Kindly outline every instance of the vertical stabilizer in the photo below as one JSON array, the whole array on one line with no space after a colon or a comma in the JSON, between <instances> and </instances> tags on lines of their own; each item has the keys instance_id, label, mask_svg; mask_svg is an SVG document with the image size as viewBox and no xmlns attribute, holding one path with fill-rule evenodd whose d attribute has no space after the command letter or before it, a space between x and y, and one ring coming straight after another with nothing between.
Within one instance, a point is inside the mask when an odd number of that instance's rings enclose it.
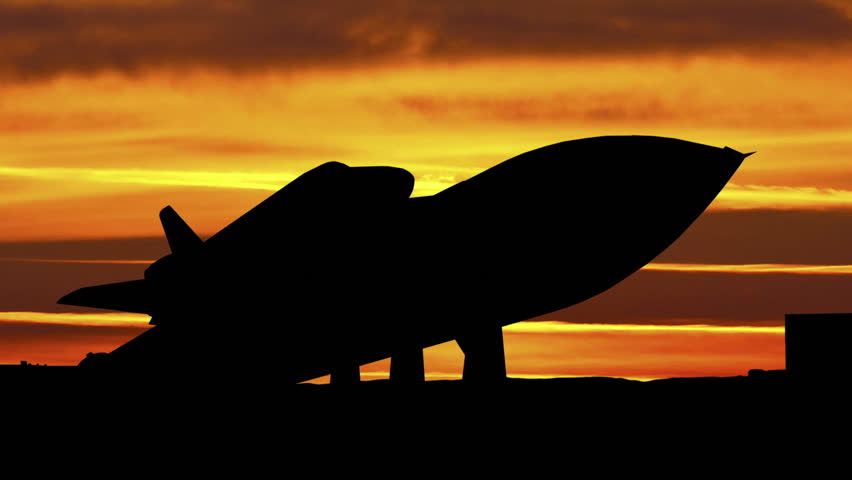
<instances>
[{"instance_id":1,"label":"vertical stabilizer","mask_svg":"<svg viewBox=\"0 0 852 480\"><path fill-rule=\"evenodd\" d=\"M200 238L178 214L171 206L167 206L160 211L159 216L170 248L173 253L179 253L198 248L203 242Z\"/></svg>"}]
</instances>

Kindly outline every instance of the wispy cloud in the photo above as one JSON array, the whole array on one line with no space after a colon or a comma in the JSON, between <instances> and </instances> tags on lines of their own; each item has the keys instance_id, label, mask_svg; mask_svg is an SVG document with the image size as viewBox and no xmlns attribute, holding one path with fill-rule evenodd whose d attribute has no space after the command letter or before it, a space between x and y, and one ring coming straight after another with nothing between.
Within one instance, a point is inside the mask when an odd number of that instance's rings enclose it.
<instances>
[{"instance_id":1,"label":"wispy cloud","mask_svg":"<svg viewBox=\"0 0 852 480\"><path fill-rule=\"evenodd\" d=\"M852 209L852 191L832 188L798 187L767 185L740 185L731 183L727 185L710 207L716 209Z\"/></svg>"},{"instance_id":2,"label":"wispy cloud","mask_svg":"<svg viewBox=\"0 0 852 480\"><path fill-rule=\"evenodd\" d=\"M502 56L572 57L658 53L677 54L714 51L767 54L841 48L852 39L852 21L837 4L810 0L665 0L648 3L634 0L494 1L470 4L446 0L415 2L400 0L328 1L321 4L306 1L246 0L239 2L182 1L106 2L78 1L4 2L0 9L0 72L23 77L42 77L64 72L90 72L109 69L133 73L147 69L164 67L210 67L236 70L350 65L407 60L431 60L478 59Z\"/></svg>"},{"instance_id":3,"label":"wispy cloud","mask_svg":"<svg viewBox=\"0 0 852 480\"><path fill-rule=\"evenodd\" d=\"M4 257L0 257L0 262L12 262L35 263L55 263L86 264L104 264L127 265L147 265L154 262L150 260L125 260L117 259L113 260L105 259L61 259L39 258L26 258Z\"/></svg>"},{"instance_id":4,"label":"wispy cloud","mask_svg":"<svg viewBox=\"0 0 852 480\"><path fill-rule=\"evenodd\" d=\"M261 190L276 191L298 176L292 173L249 172L239 171L225 172L105 168L16 167L0 166L0 176L19 177L50 181L54 180L114 184L126 184ZM712 205L713 209L852 209L852 190L810 187L797 187L770 185L741 185L730 183L719 195ZM457 177L438 178L428 175L418 179L417 193L421 195L434 194L452 185Z\"/></svg>"}]
</instances>

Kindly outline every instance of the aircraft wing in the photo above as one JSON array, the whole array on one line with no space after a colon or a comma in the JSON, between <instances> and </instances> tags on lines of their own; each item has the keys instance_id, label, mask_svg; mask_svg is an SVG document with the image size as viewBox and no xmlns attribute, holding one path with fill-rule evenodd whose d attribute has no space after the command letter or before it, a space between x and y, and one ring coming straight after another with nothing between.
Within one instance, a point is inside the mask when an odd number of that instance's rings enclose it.
<instances>
[{"instance_id":1,"label":"aircraft wing","mask_svg":"<svg viewBox=\"0 0 852 480\"><path fill-rule=\"evenodd\" d=\"M350 167L338 162L329 162L305 173L259 204L209 239L208 243L219 248L219 244L228 244L230 248L240 248L243 242L273 237L278 238L293 238L294 230L301 236L308 234L307 228L315 227L314 222L328 223L329 217L339 217L347 210L379 207L385 203L399 202L409 198L414 186L414 176L404 169L392 167Z\"/></svg>"},{"instance_id":2,"label":"aircraft wing","mask_svg":"<svg viewBox=\"0 0 852 480\"><path fill-rule=\"evenodd\" d=\"M414 176L406 170L392 167L350 167L338 162L329 162L303 174L206 241L201 239L170 205L160 211L160 219L172 253L158 260L145 271L145 279L81 288L61 298L57 303L139 313L155 314L193 311L197 306L187 304L203 297L208 297L215 286L208 283L213 276L224 277L253 274L250 270L257 267L270 267L270 275L279 273L266 262L253 264L266 255L281 256L288 248L310 252L310 261L289 261L290 269L316 269L321 261L316 257L334 251L334 244L346 243L335 232L352 229L354 224L372 216L370 212L401 204L413 192ZM261 268L259 284L281 283L279 278L261 278L266 274ZM365 227L371 221L365 220L361 226Z\"/></svg>"}]
</instances>

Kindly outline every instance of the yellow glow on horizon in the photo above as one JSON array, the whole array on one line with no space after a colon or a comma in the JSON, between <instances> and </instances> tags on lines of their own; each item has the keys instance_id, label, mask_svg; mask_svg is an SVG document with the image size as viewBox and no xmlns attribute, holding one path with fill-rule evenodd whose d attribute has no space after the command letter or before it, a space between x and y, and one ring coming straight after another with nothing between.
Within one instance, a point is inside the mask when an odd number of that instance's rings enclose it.
<instances>
[{"instance_id":1,"label":"yellow glow on horizon","mask_svg":"<svg viewBox=\"0 0 852 480\"><path fill-rule=\"evenodd\" d=\"M507 378L524 379L534 379L546 380L562 378L587 378L594 375L561 375L555 376L551 374L515 373L507 374ZM429 371L425 373L425 381L462 380L462 373L456 372ZM362 366L360 377L362 381L385 380L389 378L389 370L376 370L364 371ZM645 376L620 376L619 378L630 380L643 381L650 381L660 379L659 375L649 375ZM330 376L324 376L305 383L320 384L326 384L330 382Z\"/></svg>"},{"instance_id":2,"label":"yellow glow on horizon","mask_svg":"<svg viewBox=\"0 0 852 480\"><path fill-rule=\"evenodd\" d=\"M510 378L525 379L533 379L531 380L540 379L545 380L563 378L583 378L596 377L593 375L564 375L556 376L545 374L523 373L515 373L510 375L506 375ZM617 378L622 378L628 380L633 380L645 382L660 379L660 376L650 375L648 376L620 376Z\"/></svg>"},{"instance_id":3,"label":"yellow glow on horizon","mask_svg":"<svg viewBox=\"0 0 852 480\"><path fill-rule=\"evenodd\" d=\"M770 185L740 185L730 182L720 193L709 209L718 210L765 209L852 209L852 190L828 188L782 186Z\"/></svg>"},{"instance_id":4,"label":"yellow glow on horizon","mask_svg":"<svg viewBox=\"0 0 852 480\"><path fill-rule=\"evenodd\" d=\"M784 368L784 326L667 325L603 324L575 324L547 321L526 321L503 327L508 377L514 378L532 378L615 377L645 381L671 377L726 376L743 375L753 368L772 370ZM455 342L449 342L423 350L427 380L456 380L461 378L464 357ZM391 361L386 359L360 367L363 380L387 379ZM309 383L328 383L329 376L314 379Z\"/></svg>"},{"instance_id":5,"label":"yellow glow on horizon","mask_svg":"<svg viewBox=\"0 0 852 480\"><path fill-rule=\"evenodd\" d=\"M503 329L508 373L511 378L540 378L606 376L645 380L678 376L727 376L744 374L751 368L776 369L784 367L784 326L774 326L570 324L548 321L528 321L507 326ZM1 359L0 363L15 363L23 358L35 363L66 365L77 364L87 351L110 351L131 338L110 336L113 340L82 334L64 341L65 355L55 350L59 338L45 337L45 345L32 344L26 357L17 359L28 348L17 341ZM148 328L149 316L136 314L114 313L79 314L73 313L0 312L0 323L24 323L108 327ZM459 379L462 374L463 354L454 341L424 349L427 380ZM391 360L386 359L360 367L364 380L387 378ZM311 382L322 383L329 381L327 376Z\"/></svg>"},{"instance_id":6,"label":"yellow glow on horizon","mask_svg":"<svg viewBox=\"0 0 852 480\"><path fill-rule=\"evenodd\" d=\"M293 180L296 175L243 172L236 171L232 172L181 171L159 170L92 168L54 168L44 167L32 168L0 166L0 176L26 177L47 180L59 180L95 183L181 186L220 188L251 189L276 191Z\"/></svg>"},{"instance_id":7,"label":"yellow glow on horizon","mask_svg":"<svg viewBox=\"0 0 852 480\"><path fill-rule=\"evenodd\" d=\"M44 181L75 181L87 184L119 184L169 186L276 191L292 181L298 175L285 173L220 172L128 169L98 169L27 167L0 167L0 176L29 178ZM732 183L724 188L709 208L713 210L780 209L852 209L852 190L826 188L765 185L740 185ZM439 179L428 176L415 182L415 196L433 195L456 183L455 178Z\"/></svg>"}]
</instances>

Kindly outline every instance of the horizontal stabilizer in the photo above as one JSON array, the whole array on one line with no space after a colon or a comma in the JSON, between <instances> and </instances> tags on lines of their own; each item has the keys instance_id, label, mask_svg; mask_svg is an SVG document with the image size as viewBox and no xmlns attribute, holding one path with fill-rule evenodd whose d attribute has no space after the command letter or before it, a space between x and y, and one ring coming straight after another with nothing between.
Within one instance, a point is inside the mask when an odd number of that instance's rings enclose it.
<instances>
[{"instance_id":1,"label":"horizontal stabilizer","mask_svg":"<svg viewBox=\"0 0 852 480\"><path fill-rule=\"evenodd\" d=\"M150 314L150 297L146 280L134 280L125 282L115 283L81 288L72 292L58 300L59 304L114 310L137 313Z\"/></svg>"},{"instance_id":2,"label":"horizontal stabilizer","mask_svg":"<svg viewBox=\"0 0 852 480\"><path fill-rule=\"evenodd\" d=\"M203 242L200 238L182 218L178 214L171 206L167 206L160 211L159 216L170 248L173 253L179 253L199 248Z\"/></svg>"}]
</instances>

